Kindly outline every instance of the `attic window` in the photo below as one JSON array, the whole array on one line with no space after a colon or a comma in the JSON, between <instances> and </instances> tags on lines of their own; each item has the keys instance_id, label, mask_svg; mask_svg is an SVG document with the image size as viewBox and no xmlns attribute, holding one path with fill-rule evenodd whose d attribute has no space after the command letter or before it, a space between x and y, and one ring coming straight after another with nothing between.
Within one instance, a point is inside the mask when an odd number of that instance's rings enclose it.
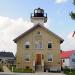
<instances>
[{"instance_id":1,"label":"attic window","mask_svg":"<svg viewBox=\"0 0 75 75\"><path fill-rule=\"evenodd\" d=\"M40 35L41 35L41 32L39 31L35 34Z\"/></svg>"}]
</instances>

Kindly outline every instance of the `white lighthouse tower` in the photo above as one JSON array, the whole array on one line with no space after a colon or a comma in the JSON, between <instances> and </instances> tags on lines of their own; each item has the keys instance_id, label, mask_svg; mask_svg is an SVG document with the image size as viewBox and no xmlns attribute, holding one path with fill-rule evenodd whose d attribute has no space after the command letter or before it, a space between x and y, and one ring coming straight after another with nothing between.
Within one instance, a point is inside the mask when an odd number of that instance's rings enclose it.
<instances>
[{"instance_id":1,"label":"white lighthouse tower","mask_svg":"<svg viewBox=\"0 0 75 75\"><path fill-rule=\"evenodd\" d=\"M35 24L33 25L39 24L44 25L45 22L46 24L47 20L47 13L44 13L44 10L40 8L38 8L34 10L34 13L31 13L31 22Z\"/></svg>"}]
</instances>

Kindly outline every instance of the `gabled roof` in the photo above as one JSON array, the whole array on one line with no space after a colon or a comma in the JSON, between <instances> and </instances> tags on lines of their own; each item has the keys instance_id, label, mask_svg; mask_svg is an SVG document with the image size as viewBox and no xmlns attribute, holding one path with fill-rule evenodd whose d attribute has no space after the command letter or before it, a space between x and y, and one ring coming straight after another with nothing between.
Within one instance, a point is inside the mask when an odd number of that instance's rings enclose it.
<instances>
[{"instance_id":1,"label":"gabled roof","mask_svg":"<svg viewBox=\"0 0 75 75\"><path fill-rule=\"evenodd\" d=\"M12 52L0 52L0 57L13 57L14 59L14 56Z\"/></svg>"},{"instance_id":2,"label":"gabled roof","mask_svg":"<svg viewBox=\"0 0 75 75\"><path fill-rule=\"evenodd\" d=\"M65 59L66 58L70 58L70 57L73 53L75 51L71 50L69 51L61 51L60 54L61 58Z\"/></svg>"},{"instance_id":3,"label":"gabled roof","mask_svg":"<svg viewBox=\"0 0 75 75\"><path fill-rule=\"evenodd\" d=\"M44 29L48 32L53 34L55 36L60 39L60 43L62 43L64 40L60 37L51 31L49 30L45 27L42 25L38 24L34 26L30 29L19 36L12 41L17 42L18 38L19 39L28 33L32 31L38 27L40 27Z\"/></svg>"}]
</instances>

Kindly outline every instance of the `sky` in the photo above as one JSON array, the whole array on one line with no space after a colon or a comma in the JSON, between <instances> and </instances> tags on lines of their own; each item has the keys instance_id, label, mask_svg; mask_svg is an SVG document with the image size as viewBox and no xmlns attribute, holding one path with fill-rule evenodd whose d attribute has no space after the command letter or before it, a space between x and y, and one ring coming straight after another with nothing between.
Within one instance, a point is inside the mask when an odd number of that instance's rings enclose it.
<instances>
[{"instance_id":1,"label":"sky","mask_svg":"<svg viewBox=\"0 0 75 75\"><path fill-rule=\"evenodd\" d=\"M75 11L75 6L73 4L73 0L0 0L0 51L13 52L15 54L16 54L17 46L13 41L13 39L14 39L21 34L32 27L33 25L33 23L31 23L31 19L30 18L32 12L33 14L34 9L38 8L39 7L43 9L44 9L45 13L47 13L48 20L46 24L45 23L45 27L46 27L50 30L64 39L64 41L61 45L61 47L60 45L61 49L65 51L66 50L75 50L75 38L72 37L73 32L75 29L75 20L72 20L70 16L69 15L71 11Z\"/></svg>"}]
</instances>

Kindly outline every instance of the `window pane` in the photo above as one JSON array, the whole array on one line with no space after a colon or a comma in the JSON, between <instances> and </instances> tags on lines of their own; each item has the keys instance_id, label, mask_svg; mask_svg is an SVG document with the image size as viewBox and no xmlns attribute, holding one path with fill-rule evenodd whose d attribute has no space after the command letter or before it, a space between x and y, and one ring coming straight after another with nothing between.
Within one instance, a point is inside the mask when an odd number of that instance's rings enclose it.
<instances>
[{"instance_id":1,"label":"window pane","mask_svg":"<svg viewBox=\"0 0 75 75\"><path fill-rule=\"evenodd\" d=\"M72 62L75 62L75 59L72 59Z\"/></svg>"},{"instance_id":2,"label":"window pane","mask_svg":"<svg viewBox=\"0 0 75 75\"><path fill-rule=\"evenodd\" d=\"M48 48L52 48L52 44L50 43L48 43Z\"/></svg>"},{"instance_id":3,"label":"window pane","mask_svg":"<svg viewBox=\"0 0 75 75\"><path fill-rule=\"evenodd\" d=\"M25 44L25 48L29 48L30 44L29 41L26 41Z\"/></svg>"},{"instance_id":4,"label":"window pane","mask_svg":"<svg viewBox=\"0 0 75 75\"><path fill-rule=\"evenodd\" d=\"M52 58L48 58L48 61L52 61Z\"/></svg>"},{"instance_id":5,"label":"window pane","mask_svg":"<svg viewBox=\"0 0 75 75\"><path fill-rule=\"evenodd\" d=\"M29 54L25 54L25 61L30 61L30 55Z\"/></svg>"},{"instance_id":6,"label":"window pane","mask_svg":"<svg viewBox=\"0 0 75 75\"><path fill-rule=\"evenodd\" d=\"M48 55L48 61L52 61L52 55Z\"/></svg>"},{"instance_id":7,"label":"window pane","mask_svg":"<svg viewBox=\"0 0 75 75\"><path fill-rule=\"evenodd\" d=\"M35 48L39 49L43 48L42 41L37 41L35 44Z\"/></svg>"},{"instance_id":8,"label":"window pane","mask_svg":"<svg viewBox=\"0 0 75 75\"><path fill-rule=\"evenodd\" d=\"M39 30L37 33L38 34L40 34Z\"/></svg>"},{"instance_id":9,"label":"window pane","mask_svg":"<svg viewBox=\"0 0 75 75\"><path fill-rule=\"evenodd\" d=\"M25 48L29 48L29 45L26 45Z\"/></svg>"}]
</instances>

